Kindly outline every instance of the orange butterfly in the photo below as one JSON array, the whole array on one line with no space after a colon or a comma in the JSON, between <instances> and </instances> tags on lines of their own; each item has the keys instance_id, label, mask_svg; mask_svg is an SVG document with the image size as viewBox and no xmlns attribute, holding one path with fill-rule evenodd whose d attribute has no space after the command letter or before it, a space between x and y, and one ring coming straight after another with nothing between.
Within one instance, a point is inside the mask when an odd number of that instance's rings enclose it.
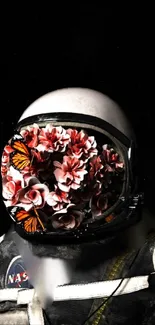
<instances>
[{"instance_id":1,"label":"orange butterfly","mask_svg":"<svg viewBox=\"0 0 155 325\"><path fill-rule=\"evenodd\" d=\"M22 136L17 134L11 139L11 146L14 150L10 155L10 159L12 166L16 169L20 171L27 167L31 164L31 155L29 149L24 142L24 140Z\"/></svg>"},{"instance_id":2,"label":"orange butterfly","mask_svg":"<svg viewBox=\"0 0 155 325\"><path fill-rule=\"evenodd\" d=\"M112 221L113 221L114 217L114 215L110 214L112 215L107 216L105 219L106 222L109 223Z\"/></svg>"},{"instance_id":3,"label":"orange butterfly","mask_svg":"<svg viewBox=\"0 0 155 325\"><path fill-rule=\"evenodd\" d=\"M36 209L34 208L33 210L27 211L20 207L16 206L12 207L9 207L8 210L13 221L18 223L22 223L24 230L28 233L32 233L43 230L45 229L43 224Z\"/></svg>"}]
</instances>

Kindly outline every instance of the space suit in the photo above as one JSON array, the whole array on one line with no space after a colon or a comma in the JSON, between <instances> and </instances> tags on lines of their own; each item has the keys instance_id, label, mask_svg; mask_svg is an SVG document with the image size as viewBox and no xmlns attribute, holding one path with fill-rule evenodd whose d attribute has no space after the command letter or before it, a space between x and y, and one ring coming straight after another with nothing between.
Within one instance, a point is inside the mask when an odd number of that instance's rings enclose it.
<instances>
[{"instance_id":1,"label":"space suit","mask_svg":"<svg viewBox=\"0 0 155 325\"><path fill-rule=\"evenodd\" d=\"M109 325L130 324L154 324L155 320L153 287L154 279L154 219L142 208L143 202L143 194L139 186L138 165L136 155L136 141L134 133L125 115L119 106L105 95L91 89L75 88L67 88L57 90L43 96L30 105L24 112L19 120L14 134L4 148L1 161L2 193L4 203L13 223L13 229L1 239L0 251L2 263L0 272L1 284L0 296L1 303L0 324L42 324L70 324L74 325L91 324Z\"/></svg>"}]
</instances>

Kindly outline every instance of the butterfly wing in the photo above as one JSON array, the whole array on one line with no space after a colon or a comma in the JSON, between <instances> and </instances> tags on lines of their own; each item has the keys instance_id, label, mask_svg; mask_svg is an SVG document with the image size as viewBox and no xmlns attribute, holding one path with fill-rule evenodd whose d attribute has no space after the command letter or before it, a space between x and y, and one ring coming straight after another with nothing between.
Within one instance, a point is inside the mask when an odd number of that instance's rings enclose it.
<instances>
[{"instance_id":1,"label":"butterfly wing","mask_svg":"<svg viewBox=\"0 0 155 325\"><path fill-rule=\"evenodd\" d=\"M29 217L30 216L30 212L29 211L25 211L25 210L21 208L21 209L18 210L16 214L16 221L19 222L23 221Z\"/></svg>"},{"instance_id":2,"label":"butterfly wing","mask_svg":"<svg viewBox=\"0 0 155 325\"><path fill-rule=\"evenodd\" d=\"M28 156L30 155L29 149L28 148L23 137L19 134L15 134L12 138L11 141L11 145L12 149L13 149L19 152Z\"/></svg>"},{"instance_id":3,"label":"butterfly wing","mask_svg":"<svg viewBox=\"0 0 155 325\"><path fill-rule=\"evenodd\" d=\"M13 207L8 207L7 209L10 215L13 220L13 221L17 222L20 222L26 219L30 216L30 211L27 211L20 207L16 206L11 206Z\"/></svg>"},{"instance_id":4,"label":"butterfly wing","mask_svg":"<svg viewBox=\"0 0 155 325\"><path fill-rule=\"evenodd\" d=\"M28 233L33 233L40 230L40 224L38 220L37 216L33 210L27 211L20 207L16 206L12 207L10 207L8 208L10 215L15 222L18 223L22 223L24 230Z\"/></svg>"},{"instance_id":5,"label":"butterfly wing","mask_svg":"<svg viewBox=\"0 0 155 325\"><path fill-rule=\"evenodd\" d=\"M14 135L11 141L11 146L14 151L10 154L10 161L12 166L16 169L20 171L24 169L24 168L29 166L31 161L30 160L30 156L31 158L30 152L28 148L24 142L24 140L21 135L15 134L17 135Z\"/></svg>"},{"instance_id":6,"label":"butterfly wing","mask_svg":"<svg viewBox=\"0 0 155 325\"><path fill-rule=\"evenodd\" d=\"M37 231L38 229L39 231L39 226L38 219L34 217L31 217L27 219L24 223L24 227L25 231L29 233L33 233Z\"/></svg>"},{"instance_id":7,"label":"butterfly wing","mask_svg":"<svg viewBox=\"0 0 155 325\"><path fill-rule=\"evenodd\" d=\"M12 152L10 155L10 161L12 166L16 169L20 171L24 169L24 168L29 166L31 161L30 162L30 157L15 151L16 152Z\"/></svg>"}]
</instances>

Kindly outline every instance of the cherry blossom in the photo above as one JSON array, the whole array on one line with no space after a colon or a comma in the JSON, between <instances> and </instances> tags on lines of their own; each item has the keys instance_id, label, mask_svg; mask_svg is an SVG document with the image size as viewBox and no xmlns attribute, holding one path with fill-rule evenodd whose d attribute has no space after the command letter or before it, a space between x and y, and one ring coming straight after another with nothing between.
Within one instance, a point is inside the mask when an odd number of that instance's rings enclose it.
<instances>
[{"instance_id":1,"label":"cherry blossom","mask_svg":"<svg viewBox=\"0 0 155 325\"><path fill-rule=\"evenodd\" d=\"M64 203L70 203L70 201L68 197L68 193L60 190L59 187L55 185L55 191L50 192L47 198L47 200L46 200L48 205L53 207L53 209L57 211L58 210L59 210L63 209Z\"/></svg>"},{"instance_id":2,"label":"cherry blossom","mask_svg":"<svg viewBox=\"0 0 155 325\"><path fill-rule=\"evenodd\" d=\"M19 193L22 188L22 183L20 177L19 179L15 179L11 176L9 175L5 175L2 182L2 195L5 200L4 202L7 207L10 206L15 205L18 201L19 197Z\"/></svg>"},{"instance_id":3,"label":"cherry blossom","mask_svg":"<svg viewBox=\"0 0 155 325\"><path fill-rule=\"evenodd\" d=\"M31 125L33 126L27 126L26 129L21 130L20 133L25 140L27 144L27 146L31 148L35 148L38 144L38 138L39 130L39 126L36 124Z\"/></svg>"},{"instance_id":4,"label":"cherry blossom","mask_svg":"<svg viewBox=\"0 0 155 325\"><path fill-rule=\"evenodd\" d=\"M66 208L54 213L52 217L52 224L53 228L58 229L70 230L71 229L78 228L82 222L84 218L84 213L81 211L77 210L70 205Z\"/></svg>"},{"instance_id":5,"label":"cherry blossom","mask_svg":"<svg viewBox=\"0 0 155 325\"><path fill-rule=\"evenodd\" d=\"M45 151L52 152L57 151L64 152L66 148L66 146L69 142L70 141L70 137L69 134L67 134L65 129L60 126L56 127L51 124L47 124L46 127L41 129L39 136L39 145L37 146L37 150L40 151Z\"/></svg>"},{"instance_id":6,"label":"cherry blossom","mask_svg":"<svg viewBox=\"0 0 155 325\"><path fill-rule=\"evenodd\" d=\"M85 160L86 160L92 157L97 154L98 151L96 147L97 145L95 138L92 136L88 136L82 129L79 133L77 130L73 129L68 129L67 132L69 135L71 140L68 146L68 155L72 155L76 158L81 158Z\"/></svg>"},{"instance_id":7,"label":"cherry blossom","mask_svg":"<svg viewBox=\"0 0 155 325\"><path fill-rule=\"evenodd\" d=\"M101 215L102 214L108 209L108 194L99 194L101 195L93 196L91 200L91 205L92 215L94 218Z\"/></svg>"},{"instance_id":8,"label":"cherry blossom","mask_svg":"<svg viewBox=\"0 0 155 325\"><path fill-rule=\"evenodd\" d=\"M22 207L27 211L34 207L38 209L39 208L43 208L46 202L46 199L49 193L49 189L48 189L47 185L40 183L38 179L34 177L33 177L29 179L28 186L27 186L19 192L19 202L17 205Z\"/></svg>"},{"instance_id":9,"label":"cherry blossom","mask_svg":"<svg viewBox=\"0 0 155 325\"><path fill-rule=\"evenodd\" d=\"M83 181L84 177L87 173L87 170L85 169L85 165L83 161L73 157L64 156L63 159L63 163L61 164L60 162L56 161L54 161L54 165L56 168L54 172L55 177L58 182L58 185L61 190L65 192L69 192L70 188L74 189L75 190L79 188L80 186L81 181Z\"/></svg>"}]
</instances>

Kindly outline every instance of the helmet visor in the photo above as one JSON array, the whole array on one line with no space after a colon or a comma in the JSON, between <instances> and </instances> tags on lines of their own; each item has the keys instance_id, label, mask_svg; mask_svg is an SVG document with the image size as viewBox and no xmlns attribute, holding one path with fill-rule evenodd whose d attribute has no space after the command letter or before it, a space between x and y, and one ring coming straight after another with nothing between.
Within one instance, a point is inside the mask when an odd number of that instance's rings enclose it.
<instances>
[{"instance_id":1,"label":"helmet visor","mask_svg":"<svg viewBox=\"0 0 155 325\"><path fill-rule=\"evenodd\" d=\"M127 153L126 147L117 139L101 128L87 124L52 121L48 123L35 123L31 125L20 127L18 131L9 141L3 151L1 167L2 183L2 193L4 202L8 210L10 215L15 222L17 231L22 235L34 238L49 238L54 242L63 242L67 239L72 240L85 239L94 236L97 231L101 232L112 224L117 221L118 212L128 195L129 187L129 173Z\"/></svg>"}]
</instances>

